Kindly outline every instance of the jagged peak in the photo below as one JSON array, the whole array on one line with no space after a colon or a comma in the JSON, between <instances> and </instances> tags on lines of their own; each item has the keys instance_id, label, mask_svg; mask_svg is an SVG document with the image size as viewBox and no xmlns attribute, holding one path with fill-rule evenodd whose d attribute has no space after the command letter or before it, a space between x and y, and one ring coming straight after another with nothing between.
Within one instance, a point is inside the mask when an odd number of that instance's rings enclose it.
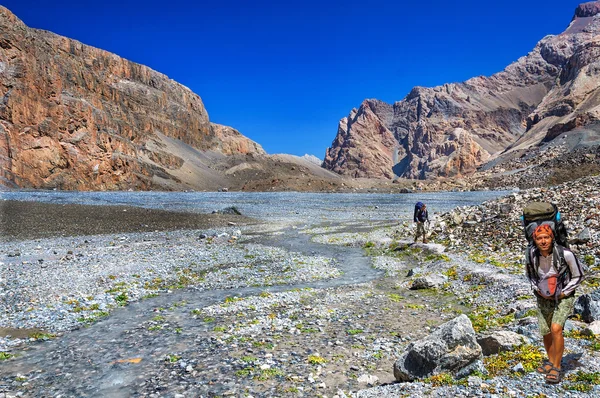
<instances>
[{"instance_id":1,"label":"jagged peak","mask_svg":"<svg viewBox=\"0 0 600 398\"><path fill-rule=\"evenodd\" d=\"M579 18L590 17L600 14L600 1L592 1L590 2L582 3L576 8L575 13L573 19Z\"/></svg>"}]
</instances>

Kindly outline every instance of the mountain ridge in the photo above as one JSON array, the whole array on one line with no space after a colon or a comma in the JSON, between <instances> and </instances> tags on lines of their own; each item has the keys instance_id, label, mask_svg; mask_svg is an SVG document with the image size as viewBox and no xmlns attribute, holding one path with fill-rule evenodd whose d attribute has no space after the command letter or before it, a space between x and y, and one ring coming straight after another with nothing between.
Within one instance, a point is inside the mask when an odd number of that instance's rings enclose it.
<instances>
[{"instance_id":1,"label":"mountain ridge","mask_svg":"<svg viewBox=\"0 0 600 398\"><path fill-rule=\"evenodd\" d=\"M563 133L595 122L599 117L600 97L597 90L600 85L597 45L600 28L600 1L581 4L568 28L559 35L548 35L538 42L532 51L490 77L478 76L459 83L450 83L430 88L415 86L403 100L390 104L377 100L366 100L340 121L336 137L327 152L322 166L339 174L360 177L393 179L398 177L424 179L439 177L462 177L470 175L487 162L502 156L507 159L522 155L519 151L551 140ZM594 91L593 95L586 95L585 89Z\"/></svg>"}]
</instances>

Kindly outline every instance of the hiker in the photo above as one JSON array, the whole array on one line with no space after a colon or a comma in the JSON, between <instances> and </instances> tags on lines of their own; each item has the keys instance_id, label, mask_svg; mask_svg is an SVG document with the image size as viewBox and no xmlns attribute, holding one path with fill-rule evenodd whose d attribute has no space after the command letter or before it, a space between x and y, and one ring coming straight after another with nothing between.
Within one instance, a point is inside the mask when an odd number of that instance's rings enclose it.
<instances>
[{"instance_id":1,"label":"hiker","mask_svg":"<svg viewBox=\"0 0 600 398\"><path fill-rule=\"evenodd\" d=\"M427 231L425 226L425 222L429 222L427 208L426 204L421 202L417 202L415 206L414 215L413 217L416 224L416 232L414 242L417 242L420 236L423 235L423 243L427 243Z\"/></svg>"},{"instance_id":2,"label":"hiker","mask_svg":"<svg viewBox=\"0 0 600 398\"><path fill-rule=\"evenodd\" d=\"M529 246L526 252L527 275L532 285L534 293L537 298L538 322L544 346L549 358L536 371L545 374L547 383L556 384L561 381L561 362L564 350L564 340L563 331L564 325L573 308L575 300L575 291L583 279L583 269L572 251L556 243L554 231L548 224L540 224L533 232L533 239L534 245Z\"/></svg>"}]
</instances>

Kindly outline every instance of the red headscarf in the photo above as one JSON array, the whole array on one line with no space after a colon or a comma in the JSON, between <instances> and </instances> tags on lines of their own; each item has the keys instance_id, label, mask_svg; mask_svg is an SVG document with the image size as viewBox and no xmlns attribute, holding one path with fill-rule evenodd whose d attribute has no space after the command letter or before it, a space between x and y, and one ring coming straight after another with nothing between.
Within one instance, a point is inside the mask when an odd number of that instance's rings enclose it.
<instances>
[{"instance_id":1,"label":"red headscarf","mask_svg":"<svg viewBox=\"0 0 600 398\"><path fill-rule=\"evenodd\" d=\"M534 239L537 239L537 236L541 234L546 234L550 236L551 238L555 238L552 230L550 226L546 224L542 224L542 225L537 226L534 231L533 234Z\"/></svg>"}]
</instances>

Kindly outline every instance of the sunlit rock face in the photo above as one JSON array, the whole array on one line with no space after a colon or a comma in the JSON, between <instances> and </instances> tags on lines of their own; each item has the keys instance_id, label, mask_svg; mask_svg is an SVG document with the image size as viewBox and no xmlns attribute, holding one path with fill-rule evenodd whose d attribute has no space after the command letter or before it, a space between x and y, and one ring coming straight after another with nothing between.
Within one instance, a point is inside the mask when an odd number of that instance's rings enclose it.
<instances>
[{"instance_id":1,"label":"sunlit rock face","mask_svg":"<svg viewBox=\"0 0 600 398\"><path fill-rule=\"evenodd\" d=\"M7 9L0 7L0 184L20 187L74 189L176 189L182 181L179 173L195 152L211 151L221 154L264 154L262 148L232 128L211 123L200 97L184 86L147 67L124 59L116 55L46 31L29 28Z\"/></svg>"},{"instance_id":2,"label":"sunlit rock face","mask_svg":"<svg viewBox=\"0 0 600 398\"><path fill-rule=\"evenodd\" d=\"M395 176L423 179L436 176L457 176L468 175L486 162L504 157L509 158L511 153L536 146L542 142L547 142L568 131L598 122L600 110L600 1L580 4L568 28L562 34L544 37L530 53L510 65L503 71L488 77L476 77L461 83L453 83L431 88L416 87L402 100L393 104L387 104L377 100L365 100L358 109L353 109L348 116L340 121L336 138L327 152L322 166L345 176L391 178Z\"/></svg>"}]
</instances>

